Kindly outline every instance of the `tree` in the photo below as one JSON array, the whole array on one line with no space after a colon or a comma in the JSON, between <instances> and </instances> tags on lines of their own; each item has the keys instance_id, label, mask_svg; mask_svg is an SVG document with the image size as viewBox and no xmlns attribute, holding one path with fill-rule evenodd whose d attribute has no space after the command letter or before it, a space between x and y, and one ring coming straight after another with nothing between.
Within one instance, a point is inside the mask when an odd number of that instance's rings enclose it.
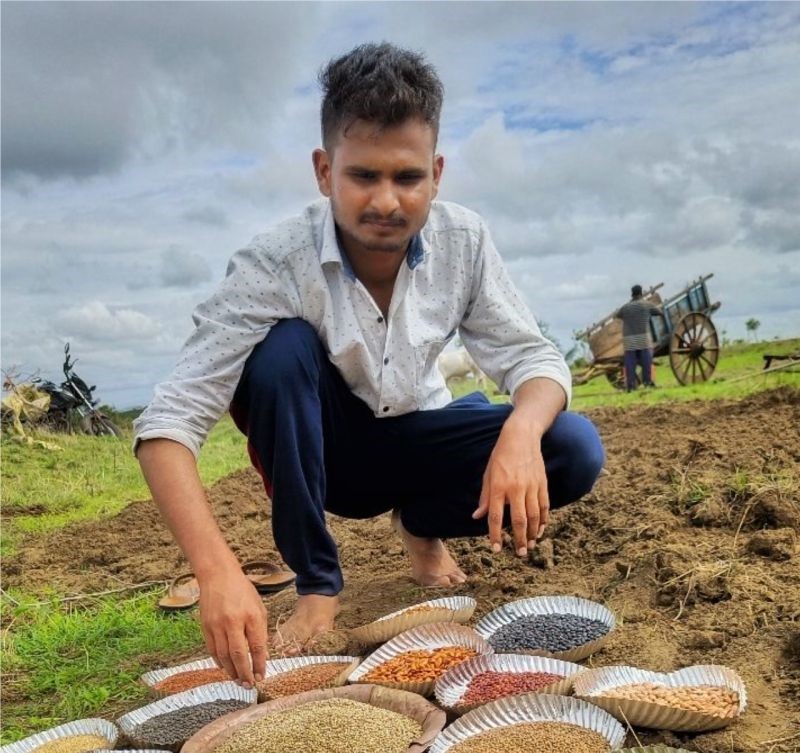
<instances>
[{"instance_id":1,"label":"tree","mask_svg":"<svg viewBox=\"0 0 800 753\"><path fill-rule=\"evenodd\" d=\"M760 325L760 321L754 318L750 318L750 319L746 321L746 328L748 333L752 333L752 338L755 342L756 336L756 332Z\"/></svg>"}]
</instances>

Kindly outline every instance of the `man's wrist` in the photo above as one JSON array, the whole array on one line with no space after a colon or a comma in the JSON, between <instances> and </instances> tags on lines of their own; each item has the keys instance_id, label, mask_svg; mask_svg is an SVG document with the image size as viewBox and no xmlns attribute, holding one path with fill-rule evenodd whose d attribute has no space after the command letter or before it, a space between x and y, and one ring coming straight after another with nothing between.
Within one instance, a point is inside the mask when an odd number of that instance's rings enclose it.
<instances>
[{"instance_id":1,"label":"man's wrist","mask_svg":"<svg viewBox=\"0 0 800 753\"><path fill-rule=\"evenodd\" d=\"M204 557L202 561L193 564L193 570L196 577L201 581L207 581L217 578L226 578L233 574L237 574L241 573L241 565L232 552L228 552L217 558L208 558Z\"/></svg>"},{"instance_id":2,"label":"man's wrist","mask_svg":"<svg viewBox=\"0 0 800 753\"><path fill-rule=\"evenodd\" d=\"M541 418L532 411L527 411L521 408L515 408L505 422L504 429L528 439L540 440L547 429Z\"/></svg>"}]
</instances>

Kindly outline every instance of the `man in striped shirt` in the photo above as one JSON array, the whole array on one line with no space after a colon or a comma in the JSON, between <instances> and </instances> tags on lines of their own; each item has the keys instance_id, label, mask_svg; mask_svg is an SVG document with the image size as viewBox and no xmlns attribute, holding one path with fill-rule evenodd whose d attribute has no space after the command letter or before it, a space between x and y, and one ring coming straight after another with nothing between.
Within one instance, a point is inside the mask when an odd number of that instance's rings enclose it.
<instances>
[{"instance_id":1,"label":"man in striped shirt","mask_svg":"<svg viewBox=\"0 0 800 753\"><path fill-rule=\"evenodd\" d=\"M650 316L664 316L659 306L644 299L641 285L635 285L631 288L632 299L618 310L614 316L622 320L623 328L624 362L626 390L630 392L636 389L638 383L636 370L637 364L641 366L642 378L641 380L645 387L655 387L652 377L652 343L650 325Z\"/></svg>"}]
</instances>

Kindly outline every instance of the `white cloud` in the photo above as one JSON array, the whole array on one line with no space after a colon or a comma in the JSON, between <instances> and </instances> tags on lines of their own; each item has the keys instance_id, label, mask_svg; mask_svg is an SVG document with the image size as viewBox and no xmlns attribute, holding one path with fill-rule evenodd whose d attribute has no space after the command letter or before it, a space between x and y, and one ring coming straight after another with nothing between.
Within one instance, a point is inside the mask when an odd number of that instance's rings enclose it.
<instances>
[{"instance_id":1,"label":"white cloud","mask_svg":"<svg viewBox=\"0 0 800 753\"><path fill-rule=\"evenodd\" d=\"M161 325L147 316L137 311L125 308L113 309L101 301L92 301L80 306L67 309L56 314L56 329L64 338L77 337L89 341L125 341L151 339L158 337L162 330Z\"/></svg>"},{"instance_id":2,"label":"white cloud","mask_svg":"<svg viewBox=\"0 0 800 753\"><path fill-rule=\"evenodd\" d=\"M427 53L442 75L447 92L440 142L447 164L441 194L481 212L530 305L562 342L626 298L631 284L662 282L674 294L691 278L712 271L711 293L724 304L715 316L733 337L750 315L762 320L761 335L796 335L800 330L795 269L800 268L800 140L796 135L796 103L800 98L800 9L796 4L696 3L210 3L194 4L88 3L12 3L3 5L2 345L4 362L59 371L64 340L70 339L88 379L122 405L144 402L156 380L165 377L191 327L190 312L221 280L230 254L268 226L317 197L309 153L319 144L317 70L327 59L365 41L386 39Z\"/></svg>"}]
</instances>

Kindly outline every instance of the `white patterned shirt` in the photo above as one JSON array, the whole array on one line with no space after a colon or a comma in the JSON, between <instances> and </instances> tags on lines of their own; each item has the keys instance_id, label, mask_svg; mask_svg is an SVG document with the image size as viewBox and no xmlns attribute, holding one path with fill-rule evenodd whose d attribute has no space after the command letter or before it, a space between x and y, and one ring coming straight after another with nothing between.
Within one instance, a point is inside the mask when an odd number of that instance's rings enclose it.
<instances>
[{"instance_id":1,"label":"white patterned shirt","mask_svg":"<svg viewBox=\"0 0 800 753\"><path fill-rule=\"evenodd\" d=\"M443 407L453 399L435 360L456 332L480 368L504 391L512 395L522 383L536 377L550 378L563 387L568 403L571 395L571 375L561 354L542 333L509 276L480 216L452 202L433 202L427 222L412 243L398 274L386 320L364 285L355 276L339 246L330 202L325 198L310 205L302 213L259 235L231 258L225 278L213 296L197 307L192 317L196 327L183 348L170 378L157 386L152 401L134 423L135 446L144 439L167 438L180 442L197 455L211 428L228 409L249 354L279 319L302 318L313 326L347 385L380 418Z\"/></svg>"}]
</instances>

